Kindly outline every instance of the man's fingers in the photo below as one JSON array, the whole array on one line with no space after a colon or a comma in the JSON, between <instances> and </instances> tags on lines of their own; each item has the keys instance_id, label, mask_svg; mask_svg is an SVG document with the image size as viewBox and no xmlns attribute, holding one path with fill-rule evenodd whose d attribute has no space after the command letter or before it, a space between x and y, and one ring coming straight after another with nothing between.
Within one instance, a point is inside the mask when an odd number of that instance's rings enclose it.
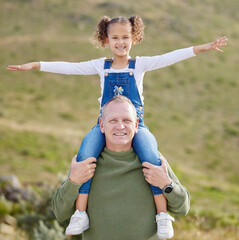
<instances>
[{"instance_id":1,"label":"man's fingers","mask_svg":"<svg viewBox=\"0 0 239 240\"><path fill-rule=\"evenodd\" d=\"M168 173L166 162L166 161L163 157L161 160L161 166L163 170L164 168L164 172L165 171Z\"/></svg>"},{"instance_id":2,"label":"man's fingers","mask_svg":"<svg viewBox=\"0 0 239 240\"><path fill-rule=\"evenodd\" d=\"M96 168L96 164L95 163L92 163L88 164L88 169L90 169L91 170Z\"/></svg>"},{"instance_id":3,"label":"man's fingers","mask_svg":"<svg viewBox=\"0 0 239 240\"><path fill-rule=\"evenodd\" d=\"M143 172L144 174L148 174L150 170L147 168L143 168Z\"/></svg>"},{"instance_id":4,"label":"man's fingers","mask_svg":"<svg viewBox=\"0 0 239 240\"><path fill-rule=\"evenodd\" d=\"M89 159L88 157L85 161L84 159L85 163L96 163L97 160L95 159L97 158L91 157Z\"/></svg>"},{"instance_id":5,"label":"man's fingers","mask_svg":"<svg viewBox=\"0 0 239 240\"><path fill-rule=\"evenodd\" d=\"M72 163L76 162L77 155L75 155L72 159Z\"/></svg>"},{"instance_id":6,"label":"man's fingers","mask_svg":"<svg viewBox=\"0 0 239 240\"><path fill-rule=\"evenodd\" d=\"M165 162L163 158L161 158L161 165L162 167L166 167L166 166Z\"/></svg>"},{"instance_id":7,"label":"man's fingers","mask_svg":"<svg viewBox=\"0 0 239 240\"><path fill-rule=\"evenodd\" d=\"M153 164L152 164L148 162L144 162L143 161L142 166L146 168L150 168L156 166L158 166ZM165 166L165 163L163 159L161 159L161 165L164 166Z\"/></svg>"},{"instance_id":8,"label":"man's fingers","mask_svg":"<svg viewBox=\"0 0 239 240\"><path fill-rule=\"evenodd\" d=\"M143 161L142 166L146 168L149 168L153 165L148 162L144 162Z\"/></svg>"},{"instance_id":9,"label":"man's fingers","mask_svg":"<svg viewBox=\"0 0 239 240\"><path fill-rule=\"evenodd\" d=\"M97 160L95 159L97 158L91 157L89 158L85 159L87 160L80 161L86 163L87 164L92 163L96 163ZM77 155L75 155L72 159L72 163L77 162L76 159L77 159Z\"/></svg>"}]
</instances>

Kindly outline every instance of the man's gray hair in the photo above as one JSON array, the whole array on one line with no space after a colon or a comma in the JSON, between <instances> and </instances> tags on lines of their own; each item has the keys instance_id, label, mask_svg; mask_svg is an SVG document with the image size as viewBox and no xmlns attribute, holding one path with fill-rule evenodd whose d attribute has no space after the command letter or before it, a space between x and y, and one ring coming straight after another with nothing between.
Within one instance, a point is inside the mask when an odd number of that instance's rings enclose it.
<instances>
[{"instance_id":1,"label":"man's gray hair","mask_svg":"<svg viewBox=\"0 0 239 240\"><path fill-rule=\"evenodd\" d=\"M124 96L120 95L116 95L103 105L102 110L101 116L103 120L105 117L105 115L106 109L109 104L109 103L114 102L122 103L126 102L130 104L133 110L134 114L135 120L137 119L137 114L135 106L132 104L131 100Z\"/></svg>"}]
</instances>

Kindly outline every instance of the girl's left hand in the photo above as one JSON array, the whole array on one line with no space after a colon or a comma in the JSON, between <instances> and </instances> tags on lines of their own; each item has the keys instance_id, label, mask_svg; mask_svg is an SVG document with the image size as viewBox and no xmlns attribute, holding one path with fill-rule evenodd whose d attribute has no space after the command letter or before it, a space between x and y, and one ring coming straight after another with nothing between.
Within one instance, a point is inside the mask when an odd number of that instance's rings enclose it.
<instances>
[{"instance_id":1,"label":"girl's left hand","mask_svg":"<svg viewBox=\"0 0 239 240\"><path fill-rule=\"evenodd\" d=\"M216 40L217 41L212 42L212 44L211 49L214 50L221 52L223 52L223 50L222 50L218 47L222 47L227 45L226 41L229 39L225 36L223 37L221 37Z\"/></svg>"}]
</instances>

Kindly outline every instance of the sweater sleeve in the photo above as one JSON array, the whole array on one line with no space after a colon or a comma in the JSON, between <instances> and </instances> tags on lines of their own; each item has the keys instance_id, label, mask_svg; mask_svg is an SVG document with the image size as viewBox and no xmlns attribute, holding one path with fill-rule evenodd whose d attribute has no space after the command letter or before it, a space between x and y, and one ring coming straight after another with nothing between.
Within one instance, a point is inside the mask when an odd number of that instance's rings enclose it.
<instances>
[{"instance_id":1,"label":"sweater sleeve","mask_svg":"<svg viewBox=\"0 0 239 240\"><path fill-rule=\"evenodd\" d=\"M76 63L58 61L60 62L47 62L41 61L40 64L40 71L63 74L68 75L91 75L98 74L102 71L104 60L106 58L99 58L101 59L96 59L94 60Z\"/></svg>"},{"instance_id":2,"label":"sweater sleeve","mask_svg":"<svg viewBox=\"0 0 239 240\"><path fill-rule=\"evenodd\" d=\"M80 185L72 183L69 179L66 179L63 183L57 190L53 196L52 201L53 211L57 220L61 222L66 220L71 217L71 216L75 211L75 202L78 196Z\"/></svg>"},{"instance_id":3,"label":"sweater sleeve","mask_svg":"<svg viewBox=\"0 0 239 240\"><path fill-rule=\"evenodd\" d=\"M169 177L170 177L174 185L174 187L171 193L164 193L164 195L167 199L167 204L168 211L176 215L187 215L188 211L189 213L190 205L190 194L186 188L181 184L179 180L174 173L166 159L161 155L161 156L165 161L167 168Z\"/></svg>"},{"instance_id":4,"label":"sweater sleeve","mask_svg":"<svg viewBox=\"0 0 239 240\"><path fill-rule=\"evenodd\" d=\"M145 72L154 70L168 66L169 66L180 61L185 60L192 57L196 56L193 50L193 47L188 47L190 48L185 48L176 50L165 54L153 56L151 57L137 57L136 66L137 67ZM138 64L137 62L138 60Z\"/></svg>"}]
</instances>

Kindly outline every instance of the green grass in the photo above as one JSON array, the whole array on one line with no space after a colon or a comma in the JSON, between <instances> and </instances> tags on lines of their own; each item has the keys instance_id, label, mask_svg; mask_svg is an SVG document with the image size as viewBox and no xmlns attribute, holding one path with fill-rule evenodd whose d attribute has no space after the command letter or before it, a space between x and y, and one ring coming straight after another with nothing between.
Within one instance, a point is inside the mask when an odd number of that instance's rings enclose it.
<instances>
[{"instance_id":1,"label":"green grass","mask_svg":"<svg viewBox=\"0 0 239 240\"><path fill-rule=\"evenodd\" d=\"M37 182L44 181L42 182L53 180L57 173L62 172L66 173L66 170L69 166L69 161L66 161L71 159L72 155L77 149L69 142L53 135L54 134L36 132L32 131L20 130L15 131L8 127L0 130L1 137L0 142L0 151L4 154L1 154L1 167L4 172L10 174L15 174L23 181Z\"/></svg>"},{"instance_id":2,"label":"green grass","mask_svg":"<svg viewBox=\"0 0 239 240\"><path fill-rule=\"evenodd\" d=\"M59 172L67 173L72 157L76 154L84 136L96 122L99 110L97 98L101 95L98 76L65 76L34 71L28 72L8 72L4 70L8 64L19 64L31 61L46 60L83 61L105 56L111 57L109 50L96 50L89 41L99 17L106 15L113 17L119 15L141 15L146 25L144 42L133 47L131 56L154 55L181 48L204 43L225 35L230 39L222 55L216 52L204 53L197 57L157 71L146 73L144 80L145 114L145 122L158 140L160 150L169 161L180 180L190 190L192 198L190 214L184 218L178 218L175 224L176 234L175 239L238 239L239 206L238 177L238 156L239 123L238 100L239 85L238 80L239 48L238 43L239 35L238 20L239 2L234 0L224 1L209 0L199 1L159 1L155 0L131 2L123 0L111 2L102 0L78 1L57 0L47 1L25 1L21 0L7 1L0 0L0 65L1 69L0 84L0 163L3 174L15 174L23 181L53 181Z\"/></svg>"}]
</instances>

